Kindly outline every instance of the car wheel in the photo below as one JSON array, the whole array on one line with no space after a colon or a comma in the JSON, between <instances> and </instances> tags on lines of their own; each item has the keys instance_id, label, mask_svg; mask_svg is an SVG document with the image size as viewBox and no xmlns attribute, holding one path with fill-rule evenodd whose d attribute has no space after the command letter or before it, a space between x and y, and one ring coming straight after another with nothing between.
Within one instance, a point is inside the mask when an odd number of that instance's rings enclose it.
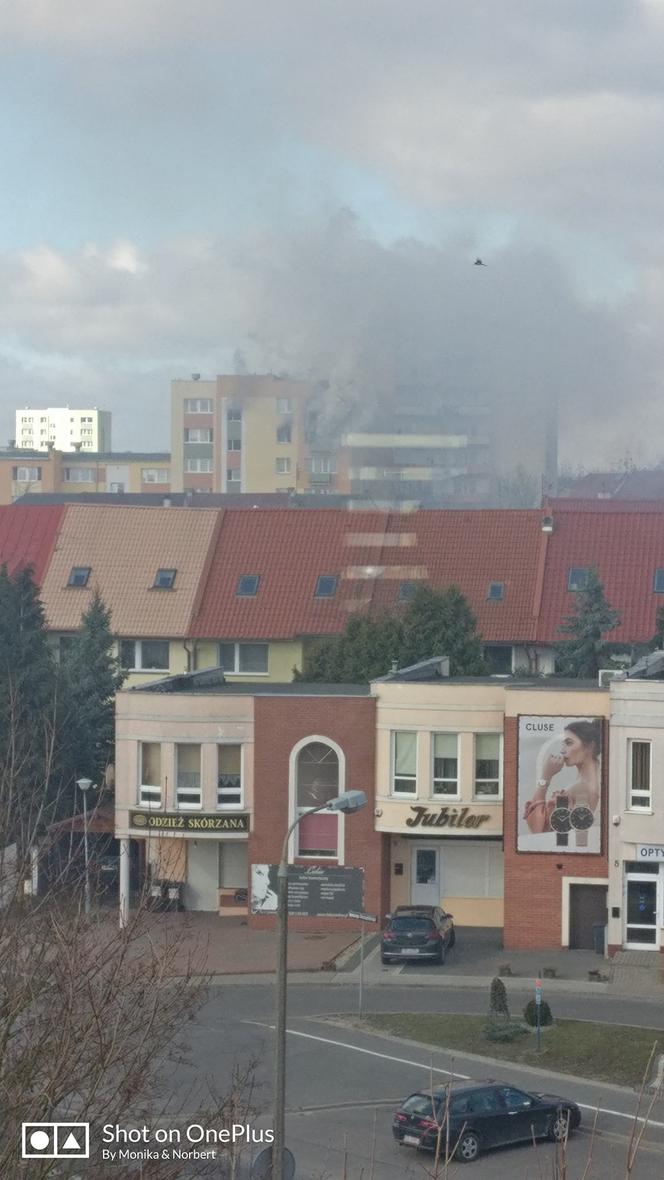
<instances>
[{"instance_id":1,"label":"car wheel","mask_svg":"<svg viewBox=\"0 0 664 1180\"><path fill-rule=\"evenodd\" d=\"M457 1158L462 1162L472 1162L476 1160L480 1153L480 1143L479 1138L475 1132L468 1131L461 1134L455 1153L455 1158Z\"/></svg>"},{"instance_id":2,"label":"car wheel","mask_svg":"<svg viewBox=\"0 0 664 1180\"><path fill-rule=\"evenodd\" d=\"M550 1121L548 1131L548 1137L555 1142L562 1142L568 1134L569 1121L566 1112L561 1110L556 1113Z\"/></svg>"},{"instance_id":3,"label":"car wheel","mask_svg":"<svg viewBox=\"0 0 664 1180\"><path fill-rule=\"evenodd\" d=\"M388 957L382 954L381 955L381 963L384 965L388 965L391 961Z\"/></svg>"},{"instance_id":4,"label":"car wheel","mask_svg":"<svg viewBox=\"0 0 664 1180\"><path fill-rule=\"evenodd\" d=\"M452 929L448 943L448 949L452 949L455 945L455 933L454 929Z\"/></svg>"},{"instance_id":5,"label":"car wheel","mask_svg":"<svg viewBox=\"0 0 664 1180\"><path fill-rule=\"evenodd\" d=\"M445 945L441 943L440 951L438 956L436 960L437 964L444 965L446 957Z\"/></svg>"}]
</instances>

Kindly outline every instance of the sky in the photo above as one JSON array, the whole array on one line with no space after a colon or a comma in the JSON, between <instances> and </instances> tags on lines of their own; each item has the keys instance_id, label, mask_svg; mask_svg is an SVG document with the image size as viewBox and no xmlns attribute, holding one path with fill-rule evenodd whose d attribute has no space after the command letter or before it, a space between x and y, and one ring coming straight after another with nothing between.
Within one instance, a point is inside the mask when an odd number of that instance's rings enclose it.
<instances>
[{"instance_id":1,"label":"sky","mask_svg":"<svg viewBox=\"0 0 664 1180\"><path fill-rule=\"evenodd\" d=\"M562 461L575 468L664 461L664 0L408 0L116 0L24 0L0 5L0 441L14 435L13 410L23 405L96 405L113 411L113 445L119 449L168 449L169 381L198 371L208 378L232 370L239 356L249 371L274 371L330 380L333 397L380 400L387 371L427 388L435 401L520 399L525 413L541 414L548 397L559 400Z\"/></svg>"}]
</instances>

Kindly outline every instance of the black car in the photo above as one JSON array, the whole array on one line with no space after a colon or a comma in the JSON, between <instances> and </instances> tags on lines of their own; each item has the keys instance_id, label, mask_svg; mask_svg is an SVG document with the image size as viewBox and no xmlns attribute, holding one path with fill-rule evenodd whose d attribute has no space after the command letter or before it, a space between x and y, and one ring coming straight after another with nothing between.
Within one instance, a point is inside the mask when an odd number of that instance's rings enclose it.
<instances>
[{"instance_id":1,"label":"black car","mask_svg":"<svg viewBox=\"0 0 664 1180\"><path fill-rule=\"evenodd\" d=\"M486 1149L538 1138L550 1138L558 1143L581 1124L581 1113L576 1103L554 1095L526 1092L508 1084L472 1081L411 1094L394 1114L393 1133L398 1144L435 1151L440 1141L439 1154L444 1157L449 1142L449 1155L463 1162L472 1162Z\"/></svg>"},{"instance_id":2,"label":"black car","mask_svg":"<svg viewBox=\"0 0 664 1180\"><path fill-rule=\"evenodd\" d=\"M445 960L446 951L455 945L455 934L452 915L435 906L400 906L388 917L381 939L381 960L384 964L410 959L427 960L442 964Z\"/></svg>"}]
</instances>

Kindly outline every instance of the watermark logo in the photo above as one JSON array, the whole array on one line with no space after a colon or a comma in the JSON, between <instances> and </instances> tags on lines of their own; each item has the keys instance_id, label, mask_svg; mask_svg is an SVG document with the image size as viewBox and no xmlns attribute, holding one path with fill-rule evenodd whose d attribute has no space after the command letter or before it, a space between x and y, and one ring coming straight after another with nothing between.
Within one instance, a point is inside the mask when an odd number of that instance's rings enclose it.
<instances>
[{"instance_id":1,"label":"watermark logo","mask_svg":"<svg viewBox=\"0 0 664 1180\"><path fill-rule=\"evenodd\" d=\"M22 1123L22 1158L63 1159L69 1158L84 1159L89 1158L89 1123L59 1122Z\"/></svg>"}]
</instances>

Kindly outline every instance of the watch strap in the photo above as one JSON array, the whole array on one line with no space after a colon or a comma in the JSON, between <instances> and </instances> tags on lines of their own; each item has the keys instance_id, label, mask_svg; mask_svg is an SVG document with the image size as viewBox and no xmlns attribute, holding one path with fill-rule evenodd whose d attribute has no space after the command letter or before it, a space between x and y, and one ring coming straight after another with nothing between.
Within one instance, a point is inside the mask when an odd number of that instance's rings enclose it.
<instances>
[{"instance_id":1,"label":"watch strap","mask_svg":"<svg viewBox=\"0 0 664 1180\"><path fill-rule=\"evenodd\" d=\"M575 829L575 842L577 847L587 847L588 843L588 829Z\"/></svg>"}]
</instances>

